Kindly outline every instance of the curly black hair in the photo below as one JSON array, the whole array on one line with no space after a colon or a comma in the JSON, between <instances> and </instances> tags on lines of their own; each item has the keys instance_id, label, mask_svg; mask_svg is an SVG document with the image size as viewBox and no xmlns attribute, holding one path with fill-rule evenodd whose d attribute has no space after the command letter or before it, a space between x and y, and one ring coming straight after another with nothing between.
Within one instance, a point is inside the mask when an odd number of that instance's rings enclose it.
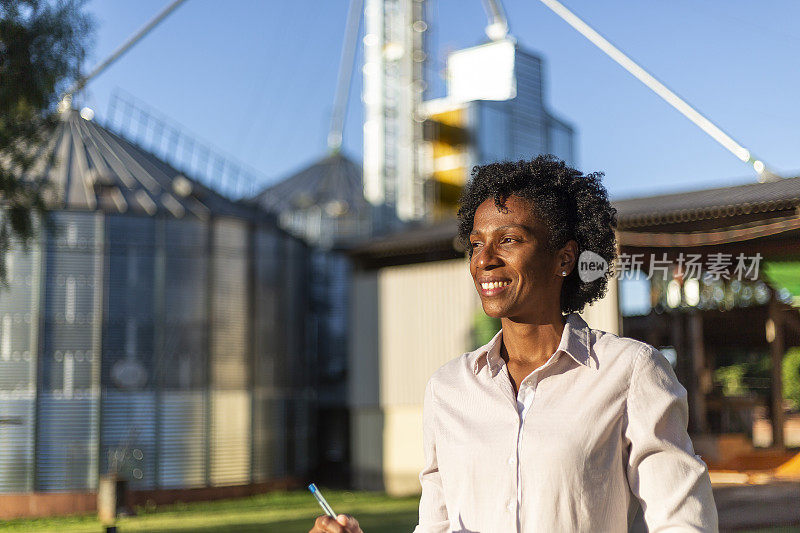
<instances>
[{"instance_id":1,"label":"curly black hair","mask_svg":"<svg viewBox=\"0 0 800 533\"><path fill-rule=\"evenodd\" d=\"M492 196L497 207L502 209L508 196L514 195L531 200L538 214L548 228L550 237L548 249L554 253L571 240L576 240L579 254L589 249L600 256L611 266L616 254L615 230L616 226L616 209L610 204L607 192L601 183L603 173L595 172L584 175L553 155L541 155L529 161L499 162L473 167L471 179L462 192L458 214L459 224L459 239L472 256L469 240L477 207ZM576 268L565 278L562 288L560 305L562 313L579 312L587 305L601 298L606 292L611 269L607 269L605 275L590 282L582 282Z\"/></svg>"}]
</instances>

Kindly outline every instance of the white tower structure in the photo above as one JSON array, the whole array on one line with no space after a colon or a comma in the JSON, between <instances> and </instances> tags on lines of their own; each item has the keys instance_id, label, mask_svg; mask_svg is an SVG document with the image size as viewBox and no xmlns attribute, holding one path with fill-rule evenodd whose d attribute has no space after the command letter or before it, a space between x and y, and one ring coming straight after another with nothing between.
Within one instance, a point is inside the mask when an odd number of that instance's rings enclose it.
<instances>
[{"instance_id":1,"label":"white tower structure","mask_svg":"<svg viewBox=\"0 0 800 533\"><path fill-rule=\"evenodd\" d=\"M423 65L426 58L422 39L427 28L424 18L424 0L366 0L363 79L364 125L364 193L367 200L375 206L387 205L399 220L408 221L426 217L425 191L419 156L423 132L422 122L419 113L424 88Z\"/></svg>"}]
</instances>

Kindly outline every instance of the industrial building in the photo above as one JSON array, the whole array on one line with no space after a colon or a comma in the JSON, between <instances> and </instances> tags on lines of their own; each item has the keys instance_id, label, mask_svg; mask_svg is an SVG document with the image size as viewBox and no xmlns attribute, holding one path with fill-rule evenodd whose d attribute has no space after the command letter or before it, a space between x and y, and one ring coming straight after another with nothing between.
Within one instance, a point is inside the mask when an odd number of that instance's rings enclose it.
<instances>
[{"instance_id":1,"label":"industrial building","mask_svg":"<svg viewBox=\"0 0 800 533\"><path fill-rule=\"evenodd\" d=\"M0 502L4 493L95 492L100 474L115 473L130 480L132 489L157 489L243 485L281 479L308 471L311 459L313 401L305 371L311 356L305 338L309 253L307 245L278 228L275 219L252 205L229 200L74 110L66 111L50 142L43 146L30 176L50 180L49 200L54 230L41 229L38 239L26 249L18 246L7 255L9 288L0 292Z\"/></svg>"},{"instance_id":2,"label":"industrial building","mask_svg":"<svg viewBox=\"0 0 800 533\"><path fill-rule=\"evenodd\" d=\"M351 287L351 265L341 248L370 236L375 229L373 223L377 221L376 211L380 209L369 204L364 197L361 167L339 151L335 151L261 191L253 200L263 209L275 216L281 228L310 244L306 330L308 347L314 355L315 364L307 370L315 393L316 442L312 459L315 469L315 479L322 483L347 484L349 477L349 413L346 400L347 354L349 322L348 310Z\"/></svg>"},{"instance_id":3,"label":"industrial building","mask_svg":"<svg viewBox=\"0 0 800 533\"><path fill-rule=\"evenodd\" d=\"M468 178L471 166L490 161L528 159L542 153L551 153L574 165L576 159L573 128L550 111L546 101L545 78L542 58L524 49L513 37L507 35L507 25L495 2L489 2L495 11L486 30L490 40L482 45L456 51L448 56L446 71L447 84L445 97L425 101L430 80L425 80L423 64L428 61L426 7L425 0L366 0L364 7L365 25L363 79L364 127L363 144L364 196L373 206L384 206L400 221L440 220L453 214L460 190ZM381 227L399 228L377 217Z\"/></svg>"},{"instance_id":4,"label":"industrial building","mask_svg":"<svg viewBox=\"0 0 800 533\"><path fill-rule=\"evenodd\" d=\"M575 163L574 128L555 116L547 107L543 59L525 50L510 37L454 52L447 58L447 96L424 102L421 109L425 120L425 139L422 146L429 218L439 219L453 216L457 207L458 198L473 166L501 160L515 161L546 153L553 154L570 164Z\"/></svg>"},{"instance_id":5,"label":"industrial building","mask_svg":"<svg viewBox=\"0 0 800 533\"><path fill-rule=\"evenodd\" d=\"M339 151L322 158L266 188L255 197L255 201L266 211L277 216L280 225L288 232L323 250L333 248L345 241L368 237L372 232L373 208L364 198L361 166Z\"/></svg>"}]
</instances>

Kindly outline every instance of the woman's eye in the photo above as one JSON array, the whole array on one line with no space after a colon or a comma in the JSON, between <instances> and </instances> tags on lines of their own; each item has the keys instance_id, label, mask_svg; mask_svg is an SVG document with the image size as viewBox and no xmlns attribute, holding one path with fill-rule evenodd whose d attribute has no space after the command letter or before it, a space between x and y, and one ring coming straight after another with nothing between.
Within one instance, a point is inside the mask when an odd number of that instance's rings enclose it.
<instances>
[{"instance_id":1,"label":"woman's eye","mask_svg":"<svg viewBox=\"0 0 800 533\"><path fill-rule=\"evenodd\" d=\"M501 241L502 243L515 242L518 240L512 237L504 237Z\"/></svg>"},{"instance_id":2,"label":"woman's eye","mask_svg":"<svg viewBox=\"0 0 800 533\"><path fill-rule=\"evenodd\" d=\"M481 244L478 242L472 242L471 245L472 248L476 248L476 247Z\"/></svg>"}]
</instances>

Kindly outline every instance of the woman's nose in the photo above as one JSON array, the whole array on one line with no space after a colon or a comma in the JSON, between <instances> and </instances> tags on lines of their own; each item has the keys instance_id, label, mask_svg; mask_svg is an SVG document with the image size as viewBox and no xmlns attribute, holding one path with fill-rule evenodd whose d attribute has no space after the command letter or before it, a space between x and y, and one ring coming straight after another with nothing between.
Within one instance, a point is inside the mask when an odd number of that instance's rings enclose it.
<instances>
[{"instance_id":1,"label":"woman's nose","mask_svg":"<svg viewBox=\"0 0 800 533\"><path fill-rule=\"evenodd\" d=\"M494 246L490 244L486 244L481 250L478 255L476 259L476 267L483 269L494 266L498 266L499 262L499 259L496 253Z\"/></svg>"}]
</instances>

